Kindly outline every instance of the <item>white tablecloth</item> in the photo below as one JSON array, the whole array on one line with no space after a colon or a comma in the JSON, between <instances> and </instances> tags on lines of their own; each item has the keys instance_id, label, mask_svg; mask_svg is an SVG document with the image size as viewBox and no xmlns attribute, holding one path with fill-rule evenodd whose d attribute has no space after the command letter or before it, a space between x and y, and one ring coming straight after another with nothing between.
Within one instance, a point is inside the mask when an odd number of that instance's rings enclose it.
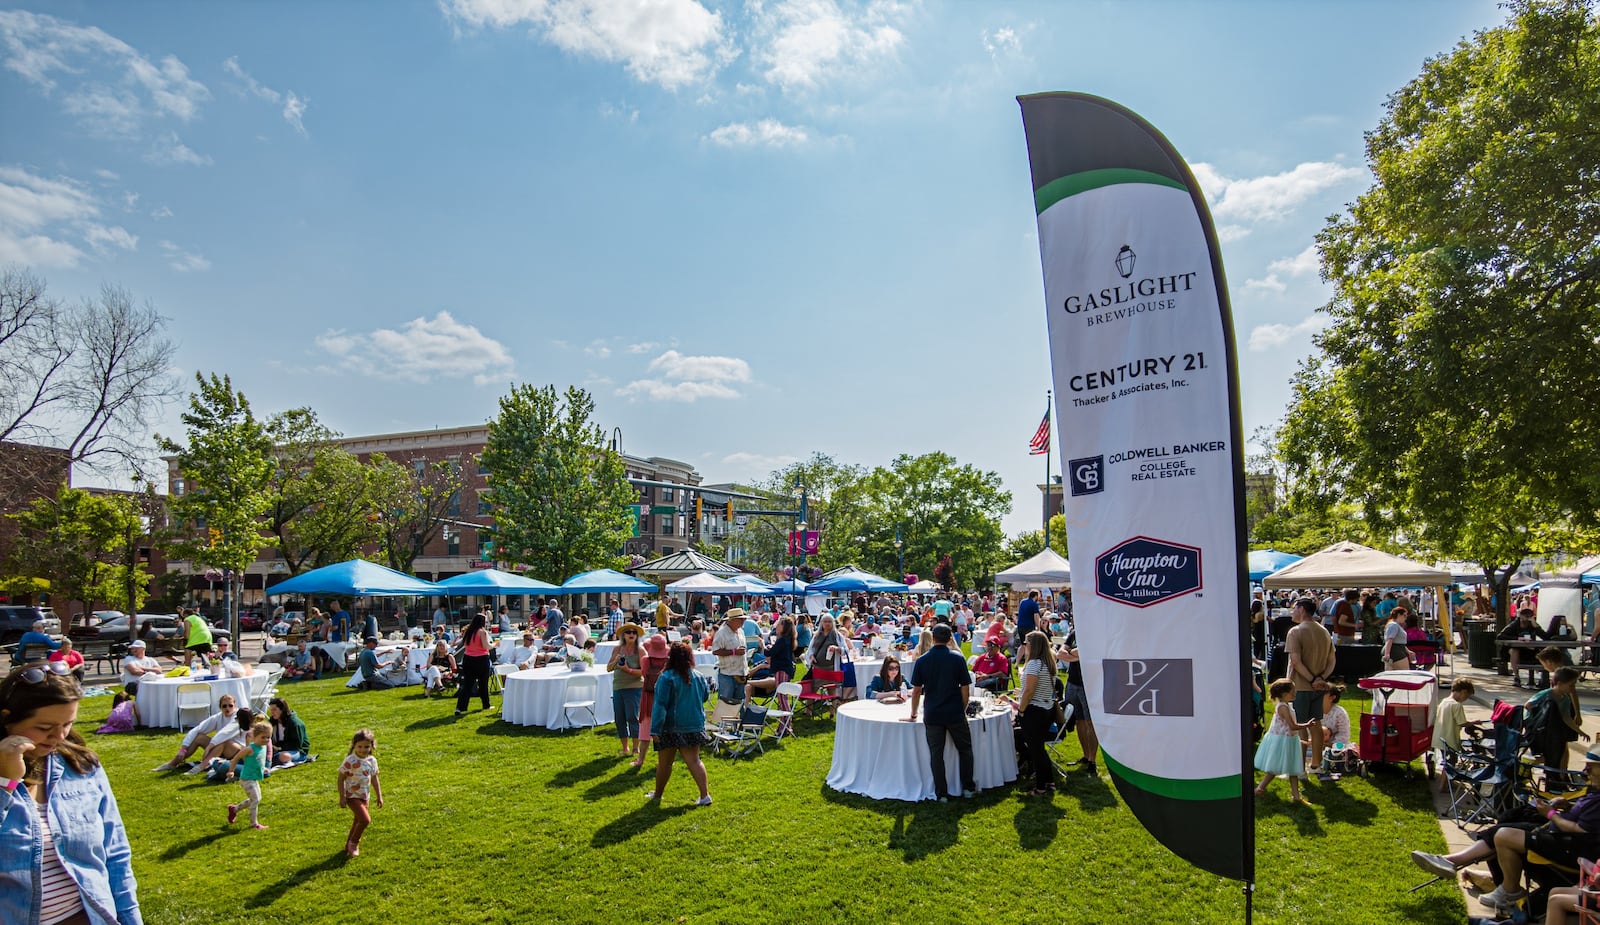
<instances>
[{"instance_id":1,"label":"white tablecloth","mask_svg":"<svg viewBox=\"0 0 1600 925\"><path fill-rule=\"evenodd\" d=\"M602 666L609 663L611 655L620 645L620 641L608 641L597 643L595 658L595 663Z\"/></svg>"},{"instance_id":2,"label":"white tablecloth","mask_svg":"<svg viewBox=\"0 0 1600 925\"><path fill-rule=\"evenodd\" d=\"M833 759L825 783L834 790L864 795L875 799L926 800L935 798L929 751L922 722L902 722L910 712L909 703L885 704L874 701L853 701L837 709ZM1001 786L1018 778L1010 711L1003 709L969 720L973 742L975 780L980 790ZM953 796L962 790L955 746L947 741L945 755L949 791Z\"/></svg>"},{"instance_id":3,"label":"white tablecloth","mask_svg":"<svg viewBox=\"0 0 1600 925\"><path fill-rule=\"evenodd\" d=\"M248 677L205 681L195 677L172 678L159 677L139 681L136 700L141 722L148 726L174 728L179 727L178 686L189 683L205 683L211 688L207 716L218 711L217 701L223 694L233 694L236 703L242 707L249 706L252 679Z\"/></svg>"},{"instance_id":4,"label":"white tablecloth","mask_svg":"<svg viewBox=\"0 0 1600 925\"><path fill-rule=\"evenodd\" d=\"M864 697L872 679L878 676L881 670L884 659L875 657L866 659L859 659L854 662L857 685L857 696ZM895 654L900 661L902 676L909 682L913 665L915 660L913 652Z\"/></svg>"},{"instance_id":5,"label":"white tablecloth","mask_svg":"<svg viewBox=\"0 0 1600 925\"><path fill-rule=\"evenodd\" d=\"M573 711L570 722L562 706L565 700L567 680L577 677L592 677L597 679L595 714L597 724L604 725L613 722L612 695L612 674L599 665L586 672L576 673L561 665L512 672L504 680L502 719L512 724L560 729L587 723L588 719L581 710Z\"/></svg>"}]
</instances>

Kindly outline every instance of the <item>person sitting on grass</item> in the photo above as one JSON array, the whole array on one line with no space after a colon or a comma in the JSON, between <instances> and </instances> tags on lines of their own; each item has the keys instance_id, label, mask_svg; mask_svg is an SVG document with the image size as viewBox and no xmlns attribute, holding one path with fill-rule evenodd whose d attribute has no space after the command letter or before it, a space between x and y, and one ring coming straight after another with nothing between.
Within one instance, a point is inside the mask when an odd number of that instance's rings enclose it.
<instances>
[{"instance_id":1,"label":"person sitting on grass","mask_svg":"<svg viewBox=\"0 0 1600 925\"><path fill-rule=\"evenodd\" d=\"M97 734L106 734L132 732L138 724L138 713L133 697L125 692L117 692L113 699L113 708L104 724L95 730Z\"/></svg>"},{"instance_id":2,"label":"person sitting on grass","mask_svg":"<svg viewBox=\"0 0 1600 925\"><path fill-rule=\"evenodd\" d=\"M271 765L276 766L297 764L309 760L309 738L304 723L282 697L274 697L269 701L268 712L272 732L271 736L272 752Z\"/></svg>"},{"instance_id":3,"label":"person sitting on grass","mask_svg":"<svg viewBox=\"0 0 1600 925\"><path fill-rule=\"evenodd\" d=\"M284 678L293 681L319 679L320 675L319 661L304 639L297 643L296 649L287 656L284 663Z\"/></svg>"},{"instance_id":4,"label":"person sitting on grass","mask_svg":"<svg viewBox=\"0 0 1600 925\"><path fill-rule=\"evenodd\" d=\"M1482 904L1498 910L1510 910L1527 895L1520 885L1528 853L1532 851L1554 864L1576 868L1579 857L1593 857L1600 846L1600 751L1586 753L1584 770L1589 791L1575 801L1534 799L1534 808L1549 820L1545 823L1506 823L1493 826L1477 834L1475 843L1466 848L1443 856L1414 850L1410 857L1422 870L1453 881L1459 869L1475 861L1486 860L1497 887L1478 898Z\"/></svg>"},{"instance_id":5,"label":"person sitting on grass","mask_svg":"<svg viewBox=\"0 0 1600 925\"><path fill-rule=\"evenodd\" d=\"M358 655L357 663L364 676L360 687L365 690L387 689L395 685L385 671L391 664L391 660L380 659L376 652L378 641L375 637L368 636L364 642L364 647Z\"/></svg>"},{"instance_id":6,"label":"person sitting on grass","mask_svg":"<svg viewBox=\"0 0 1600 925\"><path fill-rule=\"evenodd\" d=\"M189 755L197 751L204 753L219 733L237 734L238 728L235 719L236 701L232 695L225 694L218 698L218 711L194 726L185 735L178 750L170 760L152 769L157 772L174 770L185 763Z\"/></svg>"}]
</instances>

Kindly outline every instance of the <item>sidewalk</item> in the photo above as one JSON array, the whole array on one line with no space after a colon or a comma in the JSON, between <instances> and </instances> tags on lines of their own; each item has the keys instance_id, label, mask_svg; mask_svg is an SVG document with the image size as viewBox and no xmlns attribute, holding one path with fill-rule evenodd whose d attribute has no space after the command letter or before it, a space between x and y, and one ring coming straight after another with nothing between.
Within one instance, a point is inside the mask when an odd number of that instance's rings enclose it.
<instances>
[{"instance_id":1,"label":"sidewalk","mask_svg":"<svg viewBox=\"0 0 1600 925\"><path fill-rule=\"evenodd\" d=\"M1521 705L1536 692L1531 689L1513 687L1513 677L1499 674L1495 669L1478 669L1469 667L1465 652L1458 651L1452 655L1455 677L1471 679L1476 689L1475 694L1464 704L1469 721L1488 723L1494 703L1497 699ZM1471 845L1473 838L1448 818L1449 794L1438 791L1435 781L1433 795L1441 830L1447 846L1446 853L1451 853ZM1592 736L1600 735L1600 693L1580 680L1578 694L1585 731ZM1476 901L1477 892L1469 888L1463 878L1459 878L1469 915L1490 915L1494 912ZM1571 744L1567 767L1582 769L1585 754L1590 745L1580 740ZM1441 666L1441 676L1448 679L1450 675L1448 666ZM1441 688L1440 698L1448 697L1448 688ZM1480 862L1472 866L1480 870L1486 867ZM1426 876L1419 871L1419 879Z\"/></svg>"}]
</instances>

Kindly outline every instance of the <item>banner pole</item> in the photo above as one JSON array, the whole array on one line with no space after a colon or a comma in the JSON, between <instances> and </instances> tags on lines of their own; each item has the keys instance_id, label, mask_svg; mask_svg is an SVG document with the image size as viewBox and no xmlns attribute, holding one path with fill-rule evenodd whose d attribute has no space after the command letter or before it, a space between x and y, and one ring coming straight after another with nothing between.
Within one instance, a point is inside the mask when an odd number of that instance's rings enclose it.
<instances>
[{"instance_id":1,"label":"banner pole","mask_svg":"<svg viewBox=\"0 0 1600 925\"><path fill-rule=\"evenodd\" d=\"M1049 502L1054 496L1051 480L1051 455L1055 436L1052 423L1050 438L1046 442L1045 492L1044 515L1044 549L1050 549L1050 525L1051 515ZM1052 391L1047 389L1047 404L1046 421L1050 423L1052 406Z\"/></svg>"}]
</instances>

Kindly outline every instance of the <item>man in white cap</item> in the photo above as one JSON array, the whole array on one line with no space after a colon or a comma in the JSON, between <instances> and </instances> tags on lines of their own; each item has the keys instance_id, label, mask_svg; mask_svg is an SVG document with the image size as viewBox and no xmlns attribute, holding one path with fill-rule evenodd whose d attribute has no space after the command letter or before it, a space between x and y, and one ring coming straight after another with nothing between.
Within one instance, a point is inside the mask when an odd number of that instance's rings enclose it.
<instances>
[{"instance_id":1,"label":"man in white cap","mask_svg":"<svg viewBox=\"0 0 1600 925\"><path fill-rule=\"evenodd\" d=\"M734 606L726 612L724 622L714 635L712 641L712 651L718 658L717 680L719 701L725 703L741 703L744 698L744 684L748 671L746 657L747 643L743 628L745 620L745 610Z\"/></svg>"},{"instance_id":2,"label":"man in white cap","mask_svg":"<svg viewBox=\"0 0 1600 925\"><path fill-rule=\"evenodd\" d=\"M161 664L154 658L146 655L146 643L141 639L135 639L130 645L130 653L121 661L121 679L128 693L137 696L137 688L140 680L147 675L159 677L162 673Z\"/></svg>"}]
</instances>

